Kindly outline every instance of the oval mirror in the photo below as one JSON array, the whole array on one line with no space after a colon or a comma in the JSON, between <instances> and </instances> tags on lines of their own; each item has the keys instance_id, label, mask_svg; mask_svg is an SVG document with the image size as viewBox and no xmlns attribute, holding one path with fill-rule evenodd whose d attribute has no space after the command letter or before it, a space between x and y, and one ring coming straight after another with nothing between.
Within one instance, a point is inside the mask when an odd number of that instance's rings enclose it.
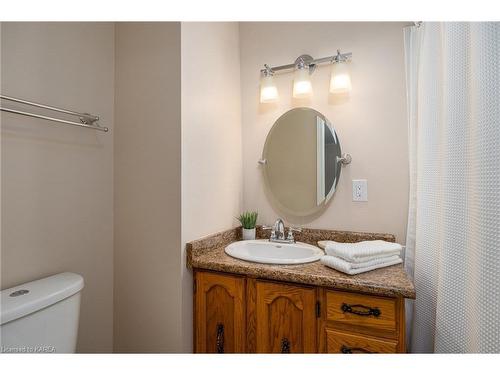
<instances>
[{"instance_id":1,"label":"oval mirror","mask_svg":"<svg viewBox=\"0 0 500 375\"><path fill-rule=\"evenodd\" d=\"M267 137L264 148L262 161L264 173L264 178L268 191L272 196L273 202L279 209L285 213L300 217L311 215L323 209L333 195L340 177L341 165L338 160L341 156L341 147L335 131L328 120L319 112L310 108L295 108L283 114L274 124Z\"/></svg>"}]
</instances>

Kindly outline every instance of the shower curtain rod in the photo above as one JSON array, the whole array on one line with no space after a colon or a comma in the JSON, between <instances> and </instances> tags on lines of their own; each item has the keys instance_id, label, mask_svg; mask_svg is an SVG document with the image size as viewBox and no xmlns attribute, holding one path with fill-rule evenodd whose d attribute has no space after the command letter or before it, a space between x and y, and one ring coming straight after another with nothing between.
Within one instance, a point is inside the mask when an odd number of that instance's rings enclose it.
<instances>
[{"instance_id":1,"label":"shower curtain rod","mask_svg":"<svg viewBox=\"0 0 500 375\"><path fill-rule=\"evenodd\" d=\"M99 131L108 132L108 128L93 123L98 121L100 117L90 114L77 112L61 108L46 105L25 100L3 95L0 95L0 99L41 108L48 110L66 114L79 117L80 122L76 122L42 115L23 111L15 109L2 107L0 105L0 111L17 114L30 117L72 125L77 126L94 129Z\"/></svg>"}]
</instances>

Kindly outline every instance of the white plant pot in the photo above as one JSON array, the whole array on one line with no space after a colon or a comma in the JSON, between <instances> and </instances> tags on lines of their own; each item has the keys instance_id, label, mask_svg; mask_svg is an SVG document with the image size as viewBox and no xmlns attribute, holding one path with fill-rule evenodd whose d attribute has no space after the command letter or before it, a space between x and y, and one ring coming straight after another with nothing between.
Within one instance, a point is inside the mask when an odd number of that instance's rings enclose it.
<instances>
[{"instance_id":1,"label":"white plant pot","mask_svg":"<svg viewBox=\"0 0 500 375\"><path fill-rule=\"evenodd\" d=\"M256 233L256 229L255 228L251 229L248 229L242 228L242 239L245 240L255 240Z\"/></svg>"}]
</instances>

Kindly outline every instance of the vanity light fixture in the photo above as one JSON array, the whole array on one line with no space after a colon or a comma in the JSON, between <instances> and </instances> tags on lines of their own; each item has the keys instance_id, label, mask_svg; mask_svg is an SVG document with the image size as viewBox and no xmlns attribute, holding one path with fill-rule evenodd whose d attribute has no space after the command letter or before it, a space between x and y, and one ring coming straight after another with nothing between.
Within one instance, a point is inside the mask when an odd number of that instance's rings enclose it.
<instances>
[{"instance_id":1,"label":"vanity light fixture","mask_svg":"<svg viewBox=\"0 0 500 375\"><path fill-rule=\"evenodd\" d=\"M336 55L315 59L309 55L302 55L297 58L293 64L270 67L266 63L261 71L261 80L260 103L267 103L278 100L278 91L274 83L273 76L275 72L286 70L294 70L293 89L293 98L305 98L312 94L312 86L310 76L315 70L318 64L328 63L332 63L332 72L330 82L330 92L334 94L348 92L351 88L351 82L347 63L352 57L352 53L341 53L338 49Z\"/></svg>"},{"instance_id":2,"label":"vanity light fixture","mask_svg":"<svg viewBox=\"0 0 500 375\"><path fill-rule=\"evenodd\" d=\"M333 59L332 64L330 83L330 94L343 94L351 92L351 81L349 72L348 61L338 50L337 52L337 56Z\"/></svg>"},{"instance_id":3,"label":"vanity light fixture","mask_svg":"<svg viewBox=\"0 0 500 375\"><path fill-rule=\"evenodd\" d=\"M260 103L269 103L276 102L279 96L278 91L273 78L274 73L270 67L265 63L265 70L261 71L260 94Z\"/></svg>"}]
</instances>

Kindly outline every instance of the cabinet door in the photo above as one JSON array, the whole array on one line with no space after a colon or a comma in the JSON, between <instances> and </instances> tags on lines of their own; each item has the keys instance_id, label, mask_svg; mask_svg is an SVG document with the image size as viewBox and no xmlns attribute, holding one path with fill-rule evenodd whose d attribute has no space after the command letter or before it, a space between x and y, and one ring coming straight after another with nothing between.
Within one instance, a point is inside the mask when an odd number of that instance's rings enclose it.
<instances>
[{"instance_id":1,"label":"cabinet door","mask_svg":"<svg viewBox=\"0 0 500 375\"><path fill-rule=\"evenodd\" d=\"M196 272L195 277L196 288L195 297L195 353L245 353L245 348L246 331L245 316L245 278L208 272Z\"/></svg>"},{"instance_id":2,"label":"cabinet door","mask_svg":"<svg viewBox=\"0 0 500 375\"><path fill-rule=\"evenodd\" d=\"M256 336L256 353L315 353L317 349L316 310L316 292L313 288L268 282L256 281L256 309L255 314Z\"/></svg>"}]
</instances>

